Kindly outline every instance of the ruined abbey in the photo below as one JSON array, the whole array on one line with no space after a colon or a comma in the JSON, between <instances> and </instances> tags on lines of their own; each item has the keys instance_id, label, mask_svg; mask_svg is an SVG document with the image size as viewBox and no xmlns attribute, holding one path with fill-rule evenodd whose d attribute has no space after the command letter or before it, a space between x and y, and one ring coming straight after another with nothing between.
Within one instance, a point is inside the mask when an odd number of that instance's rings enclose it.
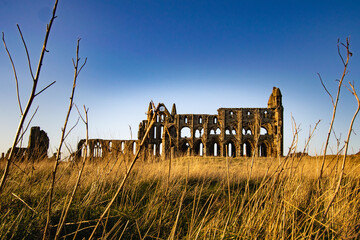
<instances>
[{"instance_id":1,"label":"ruined abbey","mask_svg":"<svg viewBox=\"0 0 360 240\"><path fill-rule=\"evenodd\" d=\"M148 137L145 140L141 152L141 156L142 160L160 158L165 159L183 156L222 156L239 157L244 156L275 157L283 155L283 115L282 96L280 90L274 87L270 96L267 108L219 108L217 115L199 114L178 114L174 103L170 113L164 104L160 104L155 123L151 127ZM154 113L151 102L148 111L148 118L140 123L138 133L138 140L117 140L89 139L88 144L87 155L92 158L123 155L133 155L137 151L149 125L149 121ZM85 140L81 140L78 144L77 158L84 154L84 146Z\"/></svg>"}]
</instances>

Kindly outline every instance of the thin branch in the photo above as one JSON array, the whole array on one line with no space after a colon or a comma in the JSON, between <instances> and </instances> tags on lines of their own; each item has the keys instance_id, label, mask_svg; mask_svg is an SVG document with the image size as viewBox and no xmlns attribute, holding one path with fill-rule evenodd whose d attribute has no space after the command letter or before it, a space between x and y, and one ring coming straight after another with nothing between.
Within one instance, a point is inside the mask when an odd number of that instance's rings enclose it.
<instances>
[{"instance_id":1,"label":"thin branch","mask_svg":"<svg viewBox=\"0 0 360 240\"><path fill-rule=\"evenodd\" d=\"M338 39L337 50L338 50L338 54L344 66L346 65L346 64L341 53L340 48L340 39ZM346 47L342 42L341 45L343 45L346 49Z\"/></svg>"},{"instance_id":2,"label":"thin branch","mask_svg":"<svg viewBox=\"0 0 360 240\"><path fill-rule=\"evenodd\" d=\"M27 125L23 131L22 132L18 140L17 145L18 143L18 142L22 140L24 135L27 131L30 125L30 124L32 121L38 110L39 106L38 105L35 111L31 117Z\"/></svg>"},{"instance_id":3,"label":"thin branch","mask_svg":"<svg viewBox=\"0 0 360 240\"><path fill-rule=\"evenodd\" d=\"M17 94L18 103L20 110L21 116L23 116L23 112L21 104L19 90L17 74L14 63L12 59L11 55L7 47L4 36L4 32L2 32L2 38L4 45L6 51L11 62L11 63L13 70L16 84L16 88Z\"/></svg>"},{"instance_id":4,"label":"thin branch","mask_svg":"<svg viewBox=\"0 0 360 240\"><path fill-rule=\"evenodd\" d=\"M71 205L76 192L80 184L81 178L85 165L87 157L87 149L89 136L88 133L88 115L86 109L84 105L85 116L86 122L85 121L86 135L86 141L85 145L86 145L85 151L81 168L78 174L78 177L74 187L73 191L67 204L67 207L66 205L66 201L64 206L65 208L65 212L62 218L60 218L58 226L56 231L55 240L59 238L61 231L65 223L67 215ZM78 118L78 122L79 120L81 118Z\"/></svg>"},{"instance_id":5,"label":"thin branch","mask_svg":"<svg viewBox=\"0 0 360 240\"><path fill-rule=\"evenodd\" d=\"M55 81L53 81L53 82L44 88L39 92L35 94L35 97L42 93L44 91L55 83L57 82Z\"/></svg>"},{"instance_id":6,"label":"thin branch","mask_svg":"<svg viewBox=\"0 0 360 240\"><path fill-rule=\"evenodd\" d=\"M335 199L338 192L339 192L344 173L345 168L346 160L349 144L351 134L353 127L353 125L360 109L360 100L353 85L349 82L349 84L351 88L349 90L354 97L356 98L357 104L357 108L354 114L350 123L350 124L346 141L345 142L345 148L343 158L342 166L341 170L336 189L335 190L334 194L327 207L324 213L324 215L323 217L325 218L331 206Z\"/></svg>"},{"instance_id":7,"label":"thin branch","mask_svg":"<svg viewBox=\"0 0 360 240\"><path fill-rule=\"evenodd\" d=\"M76 55L76 66L75 64L74 72L73 85L68 109L61 135L60 141L56 156L54 167L52 174L52 179L49 190L50 193L49 196L47 214L47 218L43 236L43 240L47 238L48 230L50 222L51 215L52 201L53 194L55 182L57 169L59 164L62 145L63 145L65 138L66 129L70 115L73 106L73 102L78 74L79 52L79 46L80 40L79 38L77 42Z\"/></svg>"},{"instance_id":8,"label":"thin branch","mask_svg":"<svg viewBox=\"0 0 360 240\"><path fill-rule=\"evenodd\" d=\"M33 81L35 80L32 69L30 58L26 43L24 39L20 28L18 24L17 23L17 27L20 34L21 38L23 42L24 47L27 55L28 62L30 73L32 77Z\"/></svg>"},{"instance_id":9,"label":"thin branch","mask_svg":"<svg viewBox=\"0 0 360 240\"><path fill-rule=\"evenodd\" d=\"M75 105L75 106L78 112L80 117L85 124L86 122L86 121L82 116L76 104ZM87 113L89 109L85 109L85 112ZM85 104L84 107L85 108Z\"/></svg>"},{"instance_id":10,"label":"thin branch","mask_svg":"<svg viewBox=\"0 0 360 240\"><path fill-rule=\"evenodd\" d=\"M332 117L325 144L322 163L321 165L320 172L318 180L318 186L321 191L321 180L324 168L327 151L328 146L330 137L332 131L333 125L335 119L337 107L340 95L340 93L343 81L346 75L349 59L352 55L349 49L349 40L347 37L346 42L346 46L344 45L346 49L347 53L346 63L344 60L341 55L340 51L338 46L338 51L341 59L344 65L344 68L343 73L338 85L337 94L336 99L333 105L333 112Z\"/></svg>"},{"instance_id":11,"label":"thin branch","mask_svg":"<svg viewBox=\"0 0 360 240\"><path fill-rule=\"evenodd\" d=\"M43 63L44 55L46 51L47 44L51 29L54 20L55 20L56 16L55 16L58 3L58 0L55 0L52 16L48 25L47 26L45 37L43 45L38 64L36 74L34 79L32 88L30 96L28 100L28 102L20 120L11 150L8 156L6 165L3 174L0 184L0 194L1 194L7 178L9 171L12 159L14 155L14 150L18 141L25 120L34 100L41 69Z\"/></svg>"},{"instance_id":12,"label":"thin branch","mask_svg":"<svg viewBox=\"0 0 360 240\"><path fill-rule=\"evenodd\" d=\"M81 71L87 62L87 57L86 57L84 62L82 66L80 68L77 74L78 75L79 75ZM80 59L79 58L79 60L80 60Z\"/></svg>"},{"instance_id":13,"label":"thin branch","mask_svg":"<svg viewBox=\"0 0 360 240\"><path fill-rule=\"evenodd\" d=\"M32 208L22 199L18 196L16 194L12 193L13 196L23 203L25 203L23 204L35 213L37 214L37 211Z\"/></svg>"},{"instance_id":14,"label":"thin branch","mask_svg":"<svg viewBox=\"0 0 360 240\"><path fill-rule=\"evenodd\" d=\"M78 121L73 125L74 126L70 128L70 129L65 136L64 139L65 140L70 133L77 125L79 123L80 117L76 120Z\"/></svg>"},{"instance_id":15,"label":"thin branch","mask_svg":"<svg viewBox=\"0 0 360 240\"><path fill-rule=\"evenodd\" d=\"M319 77L321 83L323 87L327 93L330 97L332 102L333 108L334 106L334 102L333 97L326 87L324 83L323 82L321 75L318 73L317 73Z\"/></svg>"},{"instance_id":16,"label":"thin branch","mask_svg":"<svg viewBox=\"0 0 360 240\"><path fill-rule=\"evenodd\" d=\"M64 144L70 155L73 153L73 150L69 144L67 144L64 140ZM71 155L69 158L70 160Z\"/></svg>"}]
</instances>

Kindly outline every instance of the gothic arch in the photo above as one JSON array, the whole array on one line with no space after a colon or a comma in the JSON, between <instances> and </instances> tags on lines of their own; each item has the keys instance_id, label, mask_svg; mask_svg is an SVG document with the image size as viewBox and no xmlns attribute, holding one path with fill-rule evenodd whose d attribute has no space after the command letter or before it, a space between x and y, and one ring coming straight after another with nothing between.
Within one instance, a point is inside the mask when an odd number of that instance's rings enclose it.
<instances>
[{"instance_id":1,"label":"gothic arch","mask_svg":"<svg viewBox=\"0 0 360 240\"><path fill-rule=\"evenodd\" d=\"M258 144L258 152L259 157L267 157L271 155L270 153L270 149L271 150L268 142L264 141Z\"/></svg>"},{"instance_id":2,"label":"gothic arch","mask_svg":"<svg viewBox=\"0 0 360 240\"><path fill-rule=\"evenodd\" d=\"M204 154L204 145L202 141L200 140L199 140L195 142L194 145L194 154L197 156L203 156Z\"/></svg>"},{"instance_id":3,"label":"gothic arch","mask_svg":"<svg viewBox=\"0 0 360 240\"><path fill-rule=\"evenodd\" d=\"M220 156L220 144L218 139L217 138L214 138L210 141L209 142L207 146L208 152L209 157L210 156Z\"/></svg>"},{"instance_id":4,"label":"gothic arch","mask_svg":"<svg viewBox=\"0 0 360 240\"><path fill-rule=\"evenodd\" d=\"M250 157L253 155L254 148L254 144L251 142L253 141L247 140L242 144L243 152L243 156Z\"/></svg>"},{"instance_id":5,"label":"gothic arch","mask_svg":"<svg viewBox=\"0 0 360 240\"><path fill-rule=\"evenodd\" d=\"M224 149L224 156L232 157L236 157L238 154L236 152L237 147L234 141L230 140L226 142L223 147Z\"/></svg>"}]
</instances>

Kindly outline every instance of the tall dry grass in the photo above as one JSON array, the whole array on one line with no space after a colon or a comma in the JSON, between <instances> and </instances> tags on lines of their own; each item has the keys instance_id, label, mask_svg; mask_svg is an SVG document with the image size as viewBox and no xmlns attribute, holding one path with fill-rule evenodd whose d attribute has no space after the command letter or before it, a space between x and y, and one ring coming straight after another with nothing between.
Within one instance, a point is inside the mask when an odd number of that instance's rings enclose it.
<instances>
[{"instance_id":1,"label":"tall dry grass","mask_svg":"<svg viewBox=\"0 0 360 240\"><path fill-rule=\"evenodd\" d=\"M147 163L137 162L131 176L98 229L96 237L106 239L249 239L257 238L262 239L280 238L285 239L319 238L324 239L357 238L360 230L360 213L359 208L360 194L359 187L360 157L350 156L339 194L324 220L322 215L333 194L341 165L336 156L327 156L322 181L325 190L319 195L317 191L317 181L323 158L312 157L280 159L258 158L254 159L250 180L249 177L252 160L248 158L209 158L205 157L172 159L169 178L169 161ZM46 160L33 163L17 163L13 170L3 196L0 201L0 239L33 239L40 238L46 221L46 196L48 196L48 183L51 177L52 163ZM127 163L120 159L109 159L88 163L85 167L81 181L60 236L64 239L80 239L89 237L98 219L117 189L127 169ZM59 166L54 193L50 228L51 236L55 235L59 220L64 213L64 203L69 197L76 182L79 168L75 163L62 162ZM4 170L4 163L0 163L0 170Z\"/></svg>"}]
</instances>

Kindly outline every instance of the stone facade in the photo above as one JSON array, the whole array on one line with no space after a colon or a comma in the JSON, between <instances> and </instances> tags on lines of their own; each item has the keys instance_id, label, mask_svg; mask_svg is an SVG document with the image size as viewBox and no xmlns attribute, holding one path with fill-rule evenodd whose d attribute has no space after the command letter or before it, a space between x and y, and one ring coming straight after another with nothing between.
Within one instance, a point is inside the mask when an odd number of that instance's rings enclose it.
<instances>
[{"instance_id":1,"label":"stone facade","mask_svg":"<svg viewBox=\"0 0 360 240\"><path fill-rule=\"evenodd\" d=\"M38 160L43 159L48 157L47 152L48 152L49 144L49 139L46 132L42 130L40 130L40 127L36 126L31 128L30 133L29 139L28 146L27 148L20 148L16 147L14 150L14 155L16 160L22 161L27 160ZM11 148L7 151L6 155L2 154L2 159L4 159L8 157L10 153L11 149Z\"/></svg>"},{"instance_id":2,"label":"stone facade","mask_svg":"<svg viewBox=\"0 0 360 240\"><path fill-rule=\"evenodd\" d=\"M275 157L283 155L283 115L282 96L280 90L274 87L268 102L267 108L219 108L217 115L199 114L177 114L176 105L173 103L171 114L163 103L159 105L159 113L156 117L156 121L152 127L141 153L141 158L145 159L158 158L167 159L186 155L189 156L228 156L235 157L246 156ZM150 103L148 111L148 120L144 120L139 124L138 140L115 140L93 139L89 140L88 155L95 158L113 155L119 155L134 154L145 134L148 125L153 113L152 103ZM78 158L85 152L83 148L85 140L81 140L78 145Z\"/></svg>"}]
</instances>

